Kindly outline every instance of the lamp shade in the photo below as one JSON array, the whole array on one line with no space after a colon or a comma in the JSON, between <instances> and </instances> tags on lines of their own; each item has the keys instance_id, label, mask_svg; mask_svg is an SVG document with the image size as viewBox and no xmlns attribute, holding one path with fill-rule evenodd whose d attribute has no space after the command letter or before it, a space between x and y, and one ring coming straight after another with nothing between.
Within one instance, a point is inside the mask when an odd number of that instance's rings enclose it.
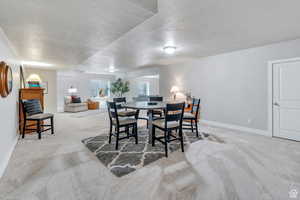
<instances>
[{"instance_id":1,"label":"lamp shade","mask_svg":"<svg viewBox=\"0 0 300 200\"><path fill-rule=\"evenodd\" d=\"M77 88L70 87L68 90L68 93L72 94L77 93Z\"/></svg>"},{"instance_id":2,"label":"lamp shade","mask_svg":"<svg viewBox=\"0 0 300 200\"><path fill-rule=\"evenodd\" d=\"M37 74L30 74L30 75L27 79L26 81L29 82L37 82L41 83L42 81L39 75Z\"/></svg>"},{"instance_id":3,"label":"lamp shade","mask_svg":"<svg viewBox=\"0 0 300 200\"><path fill-rule=\"evenodd\" d=\"M172 93L176 93L180 91L178 87L177 86L173 86L170 91Z\"/></svg>"}]
</instances>

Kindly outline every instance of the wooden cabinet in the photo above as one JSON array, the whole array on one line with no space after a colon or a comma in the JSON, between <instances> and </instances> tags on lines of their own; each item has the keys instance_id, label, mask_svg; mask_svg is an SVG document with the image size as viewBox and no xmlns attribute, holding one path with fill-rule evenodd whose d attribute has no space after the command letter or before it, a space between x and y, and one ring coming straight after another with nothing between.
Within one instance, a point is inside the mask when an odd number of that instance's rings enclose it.
<instances>
[{"instance_id":1,"label":"wooden cabinet","mask_svg":"<svg viewBox=\"0 0 300 200\"><path fill-rule=\"evenodd\" d=\"M86 103L88 103L88 109L91 110L95 110L99 109L99 102L94 102L90 101Z\"/></svg>"},{"instance_id":2,"label":"wooden cabinet","mask_svg":"<svg viewBox=\"0 0 300 200\"><path fill-rule=\"evenodd\" d=\"M41 103L42 109L44 109L44 93L42 88L25 88L19 90L19 102L21 102L21 100L35 99L39 99ZM19 127L20 133L22 132L21 130L23 129L24 121L24 115L21 103L19 103ZM32 128L37 128L33 126L37 123L35 122L29 121L31 122L27 122L27 126L29 125L33 125ZM26 131L26 133L29 133L33 131L31 131Z\"/></svg>"}]
</instances>

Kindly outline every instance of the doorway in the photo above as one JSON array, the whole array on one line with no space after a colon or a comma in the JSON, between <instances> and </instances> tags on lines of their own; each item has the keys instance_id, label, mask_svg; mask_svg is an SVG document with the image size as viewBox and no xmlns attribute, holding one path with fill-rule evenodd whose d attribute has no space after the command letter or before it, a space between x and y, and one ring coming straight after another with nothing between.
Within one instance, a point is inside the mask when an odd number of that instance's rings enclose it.
<instances>
[{"instance_id":1,"label":"doorway","mask_svg":"<svg viewBox=\"0 0 300 200\"><path fill-rule=\"evenodd\" d=\"M272 62L270 64L272 75L272 124L273 136L283 138L300 141L300 59L291 59L287 60Z\"/></svg>"}]
</instances>

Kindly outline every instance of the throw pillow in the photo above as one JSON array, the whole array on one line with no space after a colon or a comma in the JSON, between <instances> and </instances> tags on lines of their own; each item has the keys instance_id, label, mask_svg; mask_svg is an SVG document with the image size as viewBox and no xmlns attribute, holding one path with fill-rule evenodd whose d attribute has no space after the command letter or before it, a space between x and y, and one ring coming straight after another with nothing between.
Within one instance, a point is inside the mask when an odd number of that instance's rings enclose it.
<instances>
[{"instance_id":1,"label":"throw pillow","mask_svg":"<svg viewBox=\"0 0 300 200\"><path fill-rule=\"evenodd\" d=\"M72 103L81 103L81 98L79 97L76 97L72 98Z\"/></svg>"}]
</instances>

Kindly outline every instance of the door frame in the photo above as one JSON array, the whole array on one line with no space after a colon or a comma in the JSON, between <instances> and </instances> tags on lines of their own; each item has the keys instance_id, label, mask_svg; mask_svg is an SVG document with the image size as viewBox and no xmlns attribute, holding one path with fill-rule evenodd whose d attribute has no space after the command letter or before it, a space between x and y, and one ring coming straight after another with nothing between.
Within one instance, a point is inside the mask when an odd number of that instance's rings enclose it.
<instances>
[{"instance_id":1,"label":"door frame","mask_svg":"<svg viewBox=\"0 0 300 200\"><path fill-rule=\"evenodd\" d=\"M274 88L273 87L274 83L273 76L274 71L273 68L274 64L287 63L291 62L295 62L299 61L300 63L300 57L296 57L296 58L285 59L279 60L269 61L268 64L268 105L268 129L271 137L274 137L274 126L273 107L273 92Z\"/></svg>"}]
</instances>

